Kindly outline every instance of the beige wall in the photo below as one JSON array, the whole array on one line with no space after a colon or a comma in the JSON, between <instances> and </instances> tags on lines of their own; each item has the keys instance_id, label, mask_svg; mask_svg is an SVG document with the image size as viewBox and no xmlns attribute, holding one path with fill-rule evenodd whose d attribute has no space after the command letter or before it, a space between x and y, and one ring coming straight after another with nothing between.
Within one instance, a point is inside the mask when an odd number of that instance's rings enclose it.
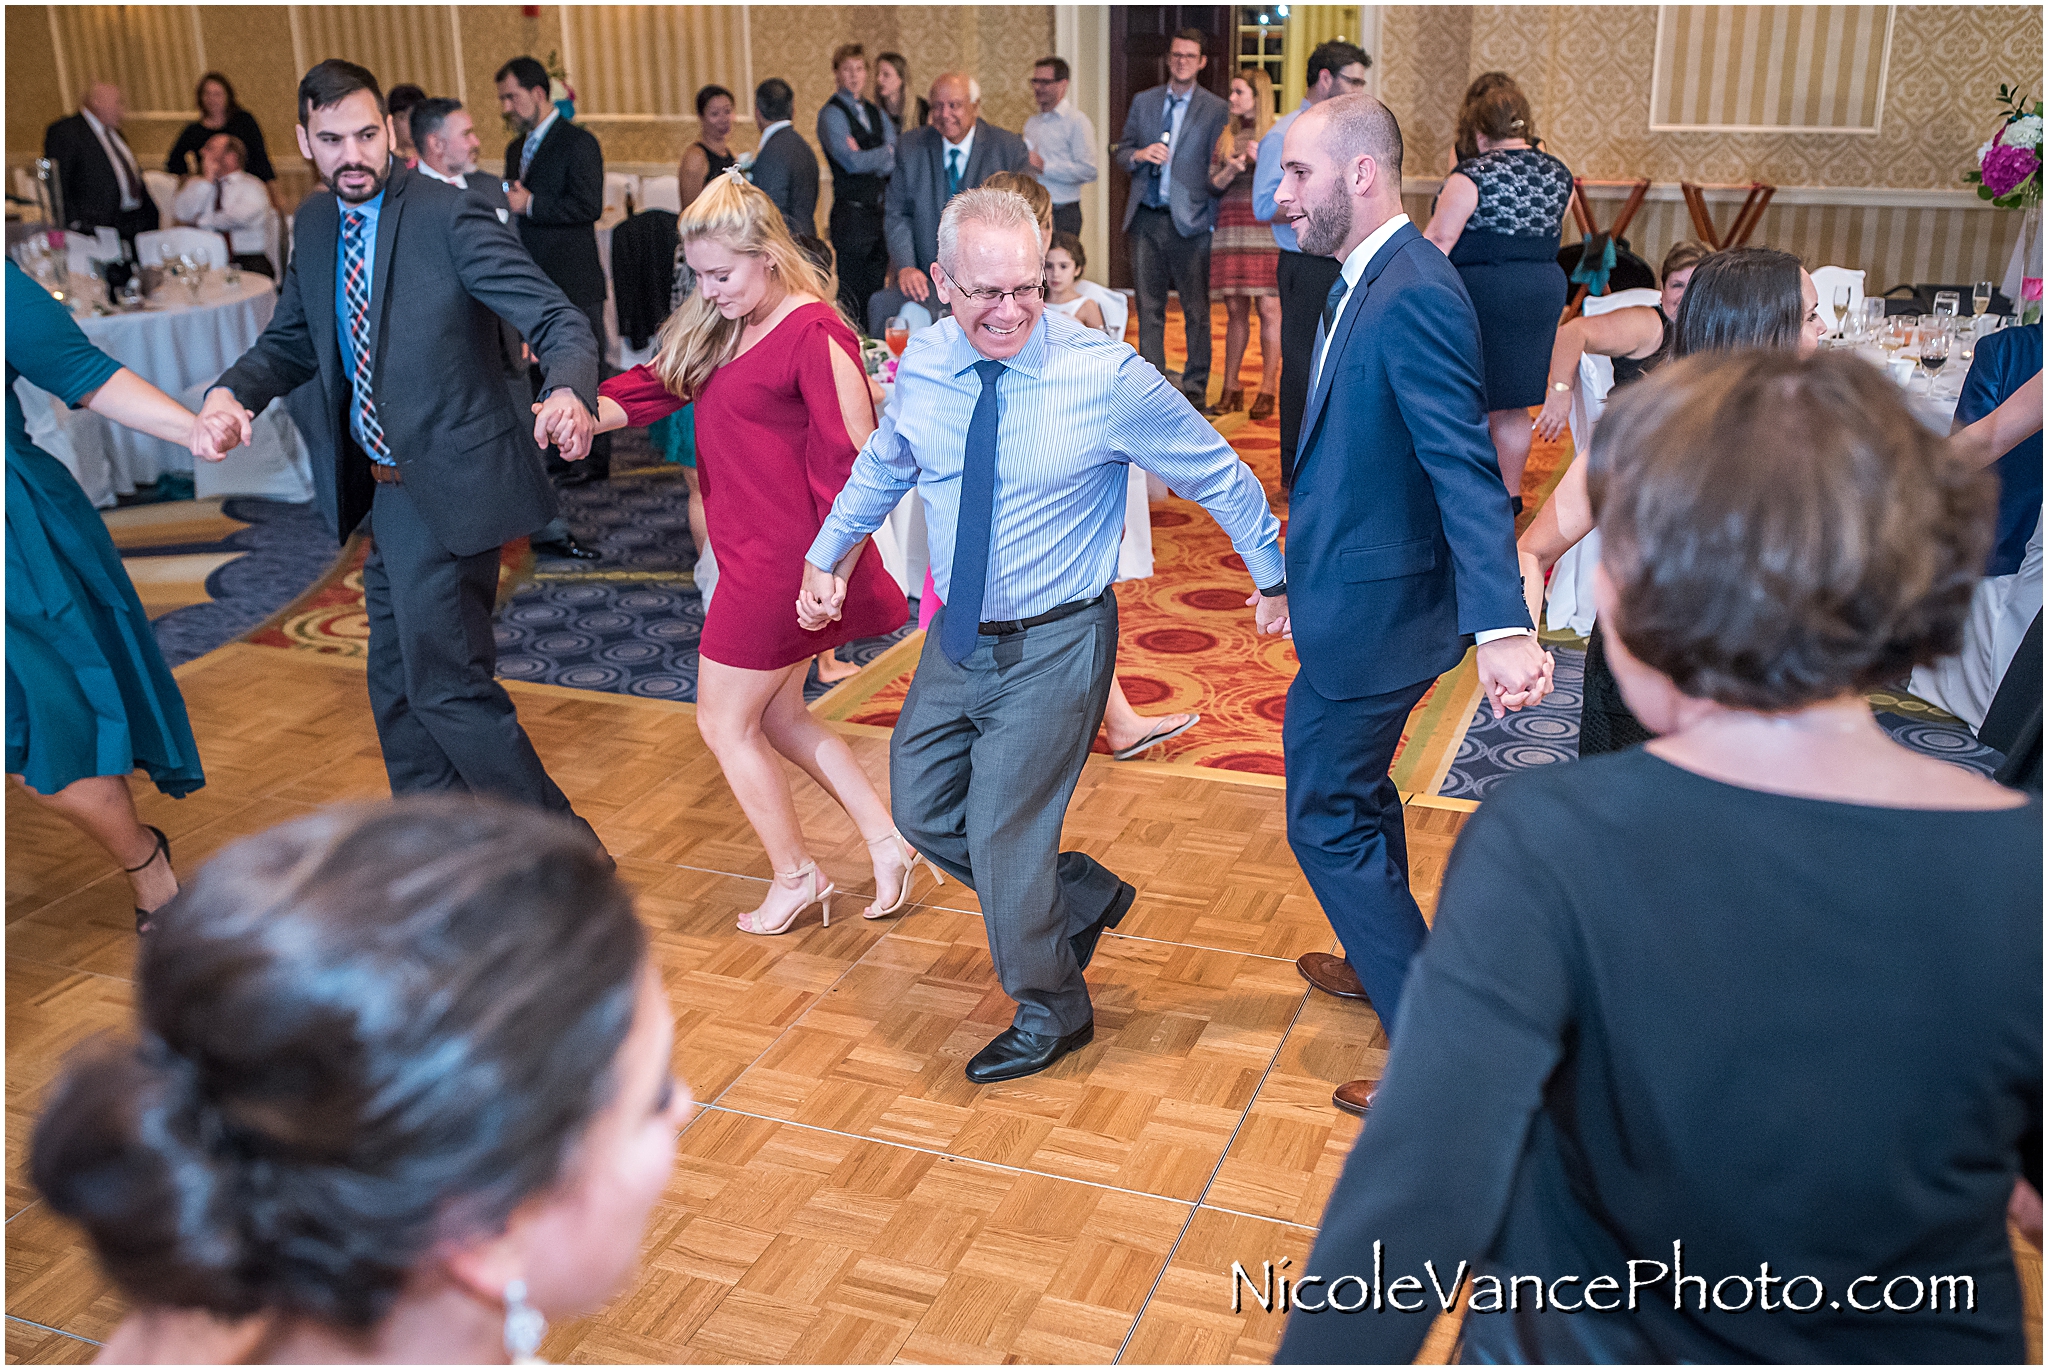
<instances>
[{"instance_id":1,"label":"beige wall","mask_svg":"<svg viewBox=\"0 0 2048 1370\"><path fill-rule=\"evenodd\" d=\"M386 86L410 80L437 94L456 93L477 114L486 165L498 165L508 136L497 118L492 74L510 56L563 54L582 101L582 120L604 143L608 165L627 170L671 171L696 132L692 98L699 83L713 79L737 92L750 112L750 84L781 75L797 90L797 130L813 139L817 110L831 92L830 52L845 40L905 53L920 89L944 69L966 69L983 84L985 119L1018 130L1033 107L1026 86L1031 61L1054 50L1051 6L602 6L577 9L565 33L563 7L544 5L533 19L515 6L10 6L5 10L7 161L14 166L38 156L44 127L73 108L86 80L104 73L120 79L130 92L129 139L144 162L160 161L189 115L183 110L201 70L223 70L261 124L279 171L302 190L308 182L293 139L295 85L304 65L335 55L364 63ZM755 131L748 121L737 130L736 146L751 148Z\"/></svg>"},{"instance_id":2,"label":"beige wall","mask_svg":"<svg viewBox=\"0 0 2048 1370\"><path fill-rule=\"evenodd\" d=\"M1381 32L1382 91L1404 127L1407 176L1432 180L1445 173L1462 87L1482 70L1512 72L1529 92L1547 147L1590 180L1649 177L1662 188L1683 179L1712 183L1763 180L1785 190L1752 239L1798 252L1812 265L1831 263L1865 269L1877 290L1906 280L1966 281L2001 276L2019 226L2017 215L1978 207L1960 179L1989 130L1996 87L2002 82L2041 89L2042 14L2040 8L2009 6L1900 6L1895 9L1881 132L1869 134L1651 132L1648 118L1657 27L1655 6L1386 7ZM1651 203L1628 236L1653 264L1671 242L1692 234L1681 204L1668 200ZM1411 214L1427 214L1427 193L1409 197Z\"/></svg>"}]
</instances>

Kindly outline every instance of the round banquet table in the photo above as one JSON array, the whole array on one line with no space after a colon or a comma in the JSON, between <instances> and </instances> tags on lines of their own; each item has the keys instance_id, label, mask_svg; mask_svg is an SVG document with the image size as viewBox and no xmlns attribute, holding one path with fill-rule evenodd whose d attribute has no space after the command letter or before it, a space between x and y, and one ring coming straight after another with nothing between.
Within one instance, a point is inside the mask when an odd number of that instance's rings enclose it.
<instances>
[{"instance_id":1,"label":"round banquet table","mask_svg":"<svg viewBox=\"0 0 2048 1370\"><path fill-rule=\"evenodd\" d=\"M277 306L274 281L249 271L231 288L219 271L208 272L196 302L183 284L168 282L151 295L142 311L74 315L90 342L173 398L195 408L200 400L196 388L210 383L255 343ZM97 506L111 505L115 494L132 494L137 486L153 484L164 472L192 472L194 463L189 450L116 424L81 409L64 415L62 424L78 463L73 472ZM105 287L94 279L73 277L77 298L104 301ZM18 383L25 408L57 403L23 379ZM70 464L70 455L54 452Z\"/></svg>"}]
</instances>

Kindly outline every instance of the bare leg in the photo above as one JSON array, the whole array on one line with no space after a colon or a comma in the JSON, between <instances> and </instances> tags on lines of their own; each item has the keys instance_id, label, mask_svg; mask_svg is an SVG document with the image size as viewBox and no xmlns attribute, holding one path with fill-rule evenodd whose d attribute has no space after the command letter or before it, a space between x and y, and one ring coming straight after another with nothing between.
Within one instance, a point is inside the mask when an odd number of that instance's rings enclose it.
<instances>
[{"instance_id":1,"label":"bare leg","mask_svg":"<svg viewBox=\"0 0 2048 1370\"><path fill-rule=\"evenodd\" d=\"M1502 479L1511 498L1519 498L1522 493L1522 481L1532 443L1532 422L1526 409L1515 408L1488 412L1488 423L1497 454Z\"/></svg>"},{"instance_id":2,"label":"bare leg","mask_svg":"<svg viewBox=\"0 0 2048 1370\"><path fill-rule=\"evenodd\" d=\"M1281 359L1281 311L1279 297L1274 295L1256 297L1260 324L1259 333L1262 366L1259 393L1277 397L1278 376Z\"/></svg>"},{"instance_id":3,"label":"bare leg","mask_svg":"<svg viewBox=\"0 0 2048 1370\"><path fill-rule=\"evenodd\" d=\"M859 673L860 667L850 662L843 662L837 657L834 649L828 649L816 655L821 682L832 684L848 679Z\"/></svg>"},{"instance_id":4,"label":"bare leg","mask_svg":"<svg viewBox=\"0 0 2048 1370\"><path fill-rule=\"evenodd\" d=\"M136 907L153 912L175 895L180 887L169 863L156 854L156 837L140 823L125 776L98 776L79 779L53 795L40 795L23 784L22 790L46 804L100 845L123 870L140 865L141 869L128 873Z\"/></svg>"},{"instance_id":5,"label":"bare leg","mask_svg":"<svg viewBox=\"0 0 2048 1370\"><path fill-rule=\"evenodd\" d=\"M1238 374L1249 342L1251 301L1249 297L1232 296L1225 299L1227 314L1222 390L1225 394L1242 389Z\"/></svg>"},{"instance_id":6,"label":"bare leg","mask_svg":"<svg viewBox=\"0 0 2048 1370\"><path fill-rule=\"evenodd\" d=\"M708 530L698 474L695 468L686 466L683 471L688 491L687 517L689 529L697 554L701 556L708 543Z\"/></svg>"},{"instance_id":7,"label":"bare leg","mask_svg":"<svg viewBox=\"0 0 2048 1370\"><path fill-rule=\"evenodd\" d=\"M899 846L888 839L897 832L889 809L853 756L843 737L825 725L806 708L802 695L802 678L799 673L769 702L760 725L773 750L798 765L848 813L867 842L875 872L877 895L874 907L893 904L907 868Z\"/></svg>"},{"instance_id":8,"label":"bare leg","mask_svg":"<svg viewBox=\"0 0 2048 1370\"><path fill-rule=\"evenodd\" d=\"M1111 751L1117 751L1136 744L1155 730L1165 726L1178 726L1192 721L1193 716L1185 713L1159 716L1143 716L1135 711L1121 688L1120 681L1112 675L1103 724Z\"/></svg>"}]
</instances>

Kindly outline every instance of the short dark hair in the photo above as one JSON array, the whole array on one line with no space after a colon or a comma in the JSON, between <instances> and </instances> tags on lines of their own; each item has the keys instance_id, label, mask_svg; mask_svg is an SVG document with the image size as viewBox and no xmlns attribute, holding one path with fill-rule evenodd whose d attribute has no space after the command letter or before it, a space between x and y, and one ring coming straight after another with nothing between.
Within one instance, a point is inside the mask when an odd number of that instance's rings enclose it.
<instances>
[{"instance_id":1,"label":"short dark hair","mask_svg":"<svg viewBox=\"0 0 2048 1370\"><path fill-rule=\"evenodd\" d=\"M237 169L246 170L248 162L248 154L245 142L236 135L222 132L212 134L206 141L208 145L217 138L226 140L226 150L235 157ZM202 144L202 150L206 144Z\"/></svg>"},{"instance_id":2,"label":"short dark hair","mask_svg":"<svg viewBox=\"0 0 2048 1370\"><path fill-rule=\"evenodd\" d=\"M227 107L230 112L241 108L234 88L226 76L216 71L210 71L201 76L195 86L194 101L203 114L203 93L206 86L210 83L221 85L226 96Z\"/></svg>"},{"instance_id":3,"label":"short dark hair","mask_svg":"<svg viewBox=\"0 0 2048 1370\"><path fill-rule=\"evenodd\" d=\"M1748 350L1676 361L1617 394L1595 431L1588 467L1589 491L1602 535L1601 561L1617 593L1613 625L1628 651L1687 695L1741 709L1780 712L1894 682L1918 665L1956 651L1992 534L1997 482L1950 458L1944 440L1923 428L1884 373L1851 355Z\"/></svg>"},{"instance_id":4,"label":"short dark hair","mask_svg":"<svg viewBox=\"0 0 2048 1370\"><path fill-rule=\"evenodd\" d=\"M1085 272L1087 257L1080 237L1070 233L1057 231L1053 234L1050 247L1066 251L1075 263L1077 278Z\"/></svg>"},{"instance_id":5,"label":"short dark hair","mask_svg":"<svg viewBox=\"0 0 2048 1370\"><path fill-rule=\"evenodd\" d=\"M852 58L860 58L865 62L864 46L859 42L842 44L834 50L831 60L831 68L835 74L843 63Z\"/></svg>"},{"instance_id":6,"label":"short dark hair","mask_svg":"<svg viewBox=\"0 0 2048 1370\"><path fill-rule=\"evenodd\" d=\"M633 1020L648 943L628 893L586 831L536 810L465 796L330 808L229 845L190 878L141 945L135 978L138 1041L106 1045L72 1064L51 1094L32 1138L32 1179L53 1209L84 1227L107 1271L133 1303L204 1309L230 1318L265 1310L359 1330L380 1322L433 1244L453 1233L498 1232L520 1203L558 1183L570 1153L617 1087L612 1064Z\"/></svg>"},{"instance_id":7,"label":"short dark hair","mask_svg":"<svg viewBox=\"0 0 2048 1370\"><path fill-rule=\"evenodd\" d=\"M1040 59L1033 64L1034 70L1040 67L1051 68L1055 81L1066 81L1070 79L1070 68L1065 59L1057 56L1049 56Z\"/></svg>"},{"instance_id":8,"label":"short dark hair","mask_svg":"<svg viewBox=\"0 0 2048 1370\"><path fill-rule=\"evenodd\" d=\"M409 112L428 98L426 91L420 86L410 83L402 83L392 87L386 94L386 104L389 113L395 117Z\"/></svg>"},{"instance_id":9,"label":"short dark hair","mask_svg":"<svg viewBox=\"0 0 2048 1370\"><path fill-rule=\"evenodd\" d=\"M1209 35L1205 30L1192 26L1187 26L1178 30L1171 35L1169 42L1169 50L1171 41L1192 41L1206 56Z\"/></svg>"},{"instance_id":10,"label":"short dark hair","mask_svg":"<svg viewBox=\"0 0 2048 1370\"><path fill-rule=\"evenodd\" d=\"M695 109L700 120L702 119L709 103L712 99L723 96L736 106L737 102L731 91L721 85L715 84L707 84L698 90L695 97Z\"/></svg>"},{"instance_id":11,"label":"short dark hair","mask_svg":"<svg viewBox=\"0 0 2048 1370\"><path fill-rule=\"evenodd\" d=\"M1702 244L1689 240L1681 240L1673 245L1666 253L1659 272L1660 281L1667 281L1672 274L1698 265L1710 253Z\"/></svg>"},{"instance_id":12,"label":"short dark hair","mask_svg":"<svg viewBox=\"0 0 2048 1370\"><path fill-rule=\"evenodd\" d=\"M1334 75L1350 65L1357 64L1370 70L1372 63L1367 53L1358 45L1342 40L1331 40L1318 45L1311 53L1307 61L1305 80L1308 86L1316 85L1322 72L1329 71Z\"/></svg>"},{"instance_id":13,"label":"short dark hair","mask_svg":"<svg viewBox=\"0 0 2048 1370\"><path fill-rule=\"evenodd\" d=\"M423 147L424 139L439 134L448 117L463 108L461 101L448 97L430 97L420 101L411 108L408 118L409 131L415 147Z\"/></svg>"},{"instance_id":14,"label":"short dark hair","mask_svg":"<svg viewBox=\"0 0 2048 1370\"><path fill-rule=\"evenodd\" d=\"M318 63L307 72L299 84L297 94L299 124L308 126L310 111L330 109L357 91L366 91L373 97L380 117L389 114L385 99L374 75L365 68L339 58L331 58Z\"/></svg>"},{"instance_id":15,"label":"short dark hair","mask_svg":"<svg viewBox=\"0 0 2048 1370\"><path fill-rule=\"evenodd\" d=\"M494 84L501 83L509 77L514 78L521 87L530 90L538 89L544 92L551 88L551 79L545 66L536 59L523 55L508 61L498 69L493 78Z\"/></svg>"},{"instance_id":16,"label":"short dark hair","mask_svg":"<svg viewBox=\"0 0 2048 1370\"><path fill-rule=\"evenodd\" d=\"M770 122L776 122L793 118L794 92L789 83L781 78L772 77L760 82L755 91L756 111Z\"/></svg>"},{"instance_id":17,"label":"short dark hair","mask_svg":"<svg viewBox=\"0 0 2048 1370\"><path fill-rule=\"evenodd\" d=\"M1792 253L1759 245L1708 254L1697 264L1674 323L1671 352L1674 359L1702 352L1750 348L1793 348L1804 322L1799 259Z\"/></svg>"}]
</instances>

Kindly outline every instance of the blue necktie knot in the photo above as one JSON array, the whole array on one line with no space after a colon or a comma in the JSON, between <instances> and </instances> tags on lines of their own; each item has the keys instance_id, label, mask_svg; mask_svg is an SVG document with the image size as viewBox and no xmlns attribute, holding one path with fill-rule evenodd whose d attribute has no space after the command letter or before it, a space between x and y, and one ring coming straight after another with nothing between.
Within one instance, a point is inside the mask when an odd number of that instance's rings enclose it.
<instances>
[{"instance_id":1,"label":"blue necktie knot","mask_svg":"<svg viewBox=\"0 0 2048 1370\"><path fill-rule=\"evenodd\" d=\"M985 359L974 363L973 368L980 377L985 391L995 384L997 378L1007 368L1002 361L990 359Z\"/></svg>"},{"instance_id":2,"label":"blue necktie knot","mask_svg":"<svg viewBox=\"0 0 2048 1370\"><path fill-rule=\"evenodd\" d=\"M949 195L957 193L961 188L963 177L961 162L962 153L960 149L954 148L948 151L946 171Z\"/></svg>"},{"instance_id":3,"label":"blue necktie knot","mask_svg":"<svg viewBox=\"0 0 2048 1370\"><path fill-rule=\"evenodd\" d=\"M952 566L940 644L948 659L959 664L972 654L977 644L990 558L998 442L998 378L1007 368L1001 360L983 359L973 365L982 383L966 436Z\"/></svg>"}]
</instances>

